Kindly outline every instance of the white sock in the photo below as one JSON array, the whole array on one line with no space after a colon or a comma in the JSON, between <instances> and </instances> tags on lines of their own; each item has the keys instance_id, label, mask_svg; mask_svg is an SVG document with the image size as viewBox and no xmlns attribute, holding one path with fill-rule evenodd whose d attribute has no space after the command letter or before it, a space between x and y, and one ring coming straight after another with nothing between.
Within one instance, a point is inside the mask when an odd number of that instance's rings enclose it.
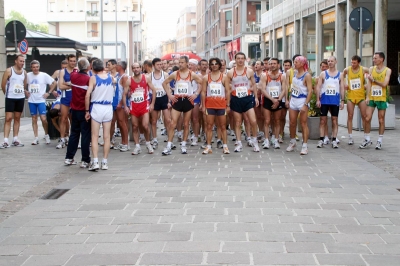
<instances>
[{"instance_id":1,"label":"white sock","mask_svg":"<svg viewBox=\"0 0 400 266\"><path fill-rule=\"evenodd\" d=\"M140 139L144 139L144 134L140 134Z\"/></svg>"},{"instance_id":2,"label":"white sock","mask_svg":"<svg viewBox=\"0 0 400 266\"><path fill-rule=\"evenodd\" d=\"M211 145L207 145L207 148L210 149L211 149Z\"/></svg>"},{"instance_id":3,"label":"white sock","mask_svg":"<svg viewBox=\"0 0 400 266\"><path fill-rule=\"evenodd\" d=\"M136 144L136 147L140 148L140 144Z\"/></svg>"},{"instance_id":4,"label":"white sock","mask_svg":"<svg viewBox=\"0 0 400 266\"><path fill-rule=\"evenodd\" d=\"M294 138L289 141L292 143L296 143L296 139Z\"/></svg>"},{"instance_id":5,"label":"white sock","mask_svg":"<svg viewBox=\"0 0 400 266\"><path fill-rule=\"evenodd\" d=\"M17 141L18 140L18 136L14 136L13 139L13 141Z\"/></svg>"},{"instance_id":6,"label":"white sock","mask_svg":"<svg viewBox=\"0 0 400 266\"><path fill-rule=\"evenodd\" d=\"M226 148L227 146L227 144L223 144L223 148Z\"/></svg>"},{"instance_id":7,"label":"white sock","mask_svg":"<svg viewBox=\"0 0 400 266\"><path fill-rule=\"evenodd\" d=\"M171 149L172 145L172 142L168 142L167 144L167 148Z\"/></svg>"},{"instance_id":8,"label":"white sock","mask_svg":"<svg viewBox=\"0 0 400 266\"><path fill-rule=\"evenodd\" d=\"M303 143L302 146L303 148L307 148L307 143Z\"/></svg>"},{"instance_id":9,"label":"white sock","mask_svg":"<svg viewBox=\"0 0 400 266\"><path fill-rule=\"evenodd\" d=\"M242 145L242 144L241 140L238 140L237 143L238 145Z\"/></svg>"},{"instance_id":10,"label":"white sock","mask_svg":"<svg viewBox=\"0 0 400 266\"><path fill-rule=\"evenodd\" d=\"M349 134L349 138L352 138L352 134Z\"/></svg>"},{"instance_id":11,"label":"white sock","mask_svg":"<svg viewBox=\"0 0 400 266\"><path fill-rule=\"evenodd\" d=\"M186 146L186 141L182 141L182 146Z\"/></svg>"},{"instance_id":12,"label":"white sock","mask_svg":"<svg viewBox=\"0 0 400 266\"><path fill-rule=\"evenodd\" d=\"M9 143L9 139L8 138L4 138L4 142L7 143Z\"/></svg>"},{"instance_id":13,"label":"white sock","mask_svg":"<svg viewBox=\"0 0 400 266\"><path fill-rule=\"evenodd\" d=\"M379 135L378 139L379 140L377 141L382 143L383 135Z\"/></svg>"},{"instance_id":14,"label":"white sock","mask_svg":"<svg viewBox=\"0 0 400 266\"><path fill-rule=\"evenodd\" d=\"M93 163L98 163L98 158L93 158Z\"/></svg>"},{"instance_id":15,"label":"white sock","mask_svg":"<svg viewBox=\"0 0 400 266\"><path fill-rule=\"evenodd\" d=\"M64 142L65 142L65 138L61 138L61 141Z\"/></svg>"},{"instance_id":16,"label":"white sock","mask_svg":"<svg viewBox=\"0 0 400 266\"><path fill-rule=\"evenodd\" d=\"M107 159L103 158L102 161L102 163L107 164Z\"/></svg>"},{"instance_id":17,"label":"white sock","mask_svg":"<svg viewBox=\"0 0 400 266\"><path fill-rule=\"evenodd\" d=\"M157 138L154 138L153 140L154 142L158 142Z\"/></svg>"},{"instance_id":18,"label":"white sock","mask_svg":"<svg viewBox=\"0 0 400 266\"><path fill-rule=\"evenodd\" d=\"M368 141L370 141L370 134L365 134L365 139Z\"/></svg>"},{"instance_id":19,"label":"white sock","mask_svg":"<svg viewBox=\"0 0 400 266\"><path fill-rule=\"evenodd\" d=\"M150 142L146 141L146 145L150 145Z\"/></svg>"}]
</instances>

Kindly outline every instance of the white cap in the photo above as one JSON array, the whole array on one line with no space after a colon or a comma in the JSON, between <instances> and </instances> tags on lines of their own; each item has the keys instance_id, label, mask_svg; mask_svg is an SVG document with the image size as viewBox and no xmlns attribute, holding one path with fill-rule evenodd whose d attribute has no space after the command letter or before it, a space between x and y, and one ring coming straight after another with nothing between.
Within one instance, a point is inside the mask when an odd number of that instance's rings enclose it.
<instances>
[{"instance_id":1,"label":"white cap","mask_svg":"<svg viewBox=\"0 0 400 266\"><path fill-rule=\"evenodd\" d=\"M191 63L197 65L198 65L198 60L194 59L189 59L189 63Z\"/></svg>"}]
</instances>

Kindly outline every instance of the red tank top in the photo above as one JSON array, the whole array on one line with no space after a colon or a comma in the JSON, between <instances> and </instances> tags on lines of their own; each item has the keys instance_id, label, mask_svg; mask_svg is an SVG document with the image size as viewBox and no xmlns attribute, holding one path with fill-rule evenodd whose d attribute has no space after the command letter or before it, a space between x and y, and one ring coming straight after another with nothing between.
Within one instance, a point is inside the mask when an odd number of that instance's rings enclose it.
<instances>
[{"instance_id":1,"label":"red tank top","mask_svg":"<svg viewBox=\"0 0 400 266\"><path fill-rule=\"evenodd\" d=\"M143 74L140 82L138 84L131 76L130 92L131 90L131 97L130 99L132 104L140 104L148 101L148 92L149 90L148 85L146 80L146 76Z\"/></svg>"}]
</instances>

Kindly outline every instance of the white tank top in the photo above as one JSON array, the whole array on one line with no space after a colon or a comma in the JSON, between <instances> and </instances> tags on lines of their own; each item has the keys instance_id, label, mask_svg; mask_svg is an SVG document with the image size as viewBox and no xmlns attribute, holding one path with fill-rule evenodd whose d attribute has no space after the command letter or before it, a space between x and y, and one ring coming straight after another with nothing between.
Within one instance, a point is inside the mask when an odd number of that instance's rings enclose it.
<instances>
[{"instance_id":1,"label":"white tank top","mask_svg":"<svg viewBox=\"0 0 400 266\"><path fill-rule=\"evenodd\" d=\"M267 75L267 79L268 81L266 89L268 94L273 98L276 99L278 99L282 91L282 75L280 72L279 75L277 79L272 79L268 73Z\"/></svg>"},{"instance_id":2,"label":"white tank top","mask_svg":"<svg viewBox=\"0 0 400 266\"><path fill-rule=\"evenodd\" d=\"M162 97L166 95L166 93L162 85L163 81L165 80L164 71L161 71L161 77L158 79L157 80L154 76L154 72L151 73L152 82L154 86L156 89L156 96L157 98Z\"/></svg>"},{"instance_id":3,"label":"white tank top","mask_svg":"<svg viewBox=\"0 0 400 266\"><path fill-rule=\"evenodd\" d=\"M122 99L122 98L124 90L124 85L122 84L121 83L122 78L127 75L125 72L124 74L120 76L117 78L118 82L118 104Z\"/></svg>"},{"instance_id":4,"label":"white tank top","mask_svg":"<svg viewBox=\"0 0 400 266\"><path fill-rule=\"evenodd\" d=\"M108 73L107 78L103 79L99 77L99 75L95 76L96 80L96 84L94 89L91 94L91 103L94 104L111 105L113 100L114 92L114 87L112 78L110 74L109 75Z\"/></svg>"},{"instance_id":5,"label":"white tank top","mask_svg":"<svg viewBox=\"0 0 400 266\"><path fill-rule=\"evenodd\" d=\"M25 98L24 88L25 72L26 71L22 70L22 74L17 74L14 70L12 66L11 69L11 76L9 79L6 92L6 98L17 99Z\"/></svg>"},{"instance_id":6,"label":"white tank top","mask_svg":"<svg viewBox=\"0 0 400 266\"><path fill-rule=\"evenodd\" d=\"M308 89L307 88L304 84L304 79L306 75L309 72L305 72L301 77L297 78L297 74L294 75L292 82L292 89L291 96L295 98L307 98L308 93Z\"/></svg>"}]
</instances>

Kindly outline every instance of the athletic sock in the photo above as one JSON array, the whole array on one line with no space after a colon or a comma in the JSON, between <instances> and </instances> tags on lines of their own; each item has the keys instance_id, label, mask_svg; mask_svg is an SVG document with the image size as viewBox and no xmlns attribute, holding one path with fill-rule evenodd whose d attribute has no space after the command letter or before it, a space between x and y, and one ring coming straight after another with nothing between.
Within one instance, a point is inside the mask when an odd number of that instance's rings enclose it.
<instances>
[{"instance_id":1,"label":"athletic sock","mask_svg":"<svg viewBox=\"0 0 400 266\"><path fill-rule=\"evenodd\" d=\"M107 159L103 158L102 161L102 163L107 164Z\"/></svg>"},{"instance_id":2,"label":"athletic sock","mask_svg":"<svg viewBox=\"0 0 400 266\"><path fill-rule=\"evenodd\" d=\"M349 134L349 138L352 138L352 134Z\"/></svg>"},{"instance_id":3,"label":"athletic sock","mask_svg":"<svg viewBox=\"0 0 400 266\"><path fill-rule=\"evenodd\" d=\"M207 148L210 149L211 149L211 145L207 145Z\"/></svg>"},{"instance_id":4,"label":"athletic sock","mask_svg":"<svg viewBox=\"0 0 400 266\"><path fill-rule=\"evenodd\" d=\"M365 134L365 139L368 141L370 141L370 134Z\"/></svg>"},{"instance_id":5,"label":"athletic sock","mask_svg":"<svg viewBox=\"0 0 400 266\"><path fill-rule=\"evenodd\" d=\"M167 148L171 149L172 145L172 142L168 142L167 144Z\"/></svg>"},{"instance_id":6,"label":"athletic sock","mask_svg":"<svg viewBox=\"0 0 400 266\"><path fill-rule=\"evenodd\" d=\"M182 146L186 146L186 141L182 141Z\"/></svg>"},{"instance_id":7,"label":"athletic sock","mask_svg":"<svg viewBox=\"0 0 400 266\"><path fill-rule=\"evenodd\" d=\"M378 140L378 142L382 143L383 135L379 135Z\"/></svg>"},{"instance_id":8,"label":"athletic sock","mask_svg":"<svg viewBox=\"0 0 400 266\"><path fill-rule=\"evenodd\" d=\"M93 163L98 163L98 158L93 158Z\"/></svg>"},{"instance_id":9,"label":"athletic sock","mask_svg":"<svg viewBox=\"0 0 400 266\"><path fill-rule=\"evenodd\" d=\"M4 138L4 142L7 143L9 143L9 139L8 138Z\"/></svg>"}]
</instances>

